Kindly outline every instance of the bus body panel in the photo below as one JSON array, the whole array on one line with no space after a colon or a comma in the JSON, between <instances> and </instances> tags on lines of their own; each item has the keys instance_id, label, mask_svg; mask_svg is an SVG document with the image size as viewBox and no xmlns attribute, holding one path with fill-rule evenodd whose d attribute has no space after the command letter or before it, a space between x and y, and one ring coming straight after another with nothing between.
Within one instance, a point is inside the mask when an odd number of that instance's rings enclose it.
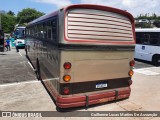
<instances>
[{"instance_id":1,"label":"bus body panel","mask_svg":"<svg viewBox=\"0 0 160 120\"><path fill-rule=\"evenodd\" d=\"M90 92L114 89L115 90L119 88L128 87L129 87L129 82L131 79L128 73L130 69L130 67L129 63L133 58L133 50L127 51L106 51L80 51L74 50L76 51L70 51L66 50L61 52L61 56L60 81L60 88L61 86L60 92L63 96L63 91L62 91L65 86L68 86L71 92L68 94L70 95L82 94L89 95L93 93L88 94ZM65 70L63 66L66 61L71 63L73 67L69 70ZM67 83L63 80L63 76L67 74L71 76L71 80ZM102 83L107 85L107 86L100 88L96 88L97 85Z\"/></svg>"},{"instance_id":2,"label":"bus body panel","mask_svg":"<svg viewBox=\"0 0 160 120\"><path fill-rule=\"evenodd\" d=\"M67 61L73 64L71 69L69 72L73 74L73 78L70 82L79 82L86 81L101 80L108 79L119 78L128 77L128 72L125 72L130 70L129 62L133 59L133 51L94 51L78 51L74 50L76 51L62 51L61 54L61 73L63 73L68 72L63 69L63 64ZM61 82L64 83L63 79Z\"/></svg>"},{"instance_id":3,"label":"bus body panel","mask_svg":"<svg viewBox=\"0 0 160 120\"><path fill-rule=\"evenodd\" d=\"M144 60L152 62L152 59L155 54L160 54L160 46L154 46L144 45L136 44L135 51L135 58Z\"/></svg>"}]
</instances>

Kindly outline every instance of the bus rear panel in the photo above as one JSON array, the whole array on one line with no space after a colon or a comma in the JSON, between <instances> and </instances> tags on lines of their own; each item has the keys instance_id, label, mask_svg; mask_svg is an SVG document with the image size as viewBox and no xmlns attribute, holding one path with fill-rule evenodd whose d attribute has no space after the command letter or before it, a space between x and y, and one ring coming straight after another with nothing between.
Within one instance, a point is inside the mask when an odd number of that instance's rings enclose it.
<instances>
[{"instance_id":1,"label":"bus rear panel","mask_svg":"<svg viewBox=\"0 0 160 120\"><path fill-rule=\"evenodd\" d=\"M60 56L61 60L60 67L60 96L57 102L58 106L62 107L62 108L78 106L82 106L105 102L117 99L128 98L130 94L130 90L131 76L128 74L131 70L130 61L134 60L133 59L134 45L135 43L134 38L133 25L132 21L127 17L125 15L113 12L101 10L81 8L70 8L66 9L64 25L64 39L60 40L62 45L61 50ZM71 68L65 70L64 65L69 62L71 64ZM65 76L70 76L69 81L65 82Z\"/></svg>"}]
</instances>

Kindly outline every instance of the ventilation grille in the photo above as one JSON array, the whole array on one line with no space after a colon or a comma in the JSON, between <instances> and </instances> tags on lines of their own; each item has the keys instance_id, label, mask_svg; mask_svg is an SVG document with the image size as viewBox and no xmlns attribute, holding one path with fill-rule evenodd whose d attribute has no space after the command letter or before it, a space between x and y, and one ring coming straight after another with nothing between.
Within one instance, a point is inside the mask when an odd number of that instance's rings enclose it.
<instances>
[{"instance_id":1,"label":"ventilation grille","mask_svg":"<svg viewBox=\"0 0 160 120\"><path fill-rule=\"evenodd\" d=\"M133 41L132 25L131 24L130 20L126 17L122 15L115 13L97 10L85 9L74 9L76 10L71 10L68 12L67 19L67 24L66 29L68 39L75 40L88 40L92 41L96 40L114 42L129 42Z\"/></svg>"}]
</instances>

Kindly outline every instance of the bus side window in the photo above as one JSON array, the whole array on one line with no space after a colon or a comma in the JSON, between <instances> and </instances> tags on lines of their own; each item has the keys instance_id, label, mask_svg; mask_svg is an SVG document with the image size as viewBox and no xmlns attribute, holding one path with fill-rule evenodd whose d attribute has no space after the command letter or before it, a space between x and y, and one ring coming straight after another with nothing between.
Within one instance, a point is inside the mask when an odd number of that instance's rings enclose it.
<instances>
[{"instance_id":1,"label":"bus side window","mask_svg":"<svg viewBox=\"0 0 160 120\"><path fill-rule=\"evenodd\" d=\"M50 20L47 24L47 37L48 39L52 39L52 29L51 22Z\"/></svg>"},{"instance_id":2,"label":"bus side window","mask_svg":"<svg viewBox=\"0 0 160 120\"><path fill-rule=\"evenodd\" d=\"M55 41L56 41L57 28L56 25L57 27L57 19L55 19L57 18L53 19L52 24L52 40Z\"/></svg>"},{"instance_id":3,"label":"bus side window","mask_svg":"<svg viewBox=\"0 0 160 120\"><path fill-rule=\"evenodd\" d=\"M44 35L44 39L47 39L47 23L45 23L47 22L43 23L43 29Z\"/></svg>"},{"instance_id":4,"label":"bus side window","mask_svg":"<svg viewBox=\"0 0 160 120\"><path fill-rule=\"evenodd\" d=\"M149 42L150 45L158 45L158 40L159 38L158 33L150 33L150 37Z\"/></svg>"},{"instance_id":5,"label":"bus side window","mask_svg":"<svg viewBox=\"0 0 160 120\"><path fill-rule=\"evenodd\" d=\"M43 24L38 24L37 27L38 36L39 38L43 38Z\"/></svg>"},{"instance_id":6,"label":"bus side window","mask_svg":"<svg viewBox=\"0 0 160 120\"><path fill-rule=\"evenodd\" d=\"M148 34L147 34L140 32L138 33L136 33L136 44L148 44Z\"/></svg>"},{"instance_id":7,"label":"bus side window","mask_svg":"<svg viewBox=\"0 0 160 120\"><path fill-rule=\"evenodd\" d=\"M141 33L136 33L136 44L141 44L142 43L141 40Z\"/></svg>"}]
</instances>

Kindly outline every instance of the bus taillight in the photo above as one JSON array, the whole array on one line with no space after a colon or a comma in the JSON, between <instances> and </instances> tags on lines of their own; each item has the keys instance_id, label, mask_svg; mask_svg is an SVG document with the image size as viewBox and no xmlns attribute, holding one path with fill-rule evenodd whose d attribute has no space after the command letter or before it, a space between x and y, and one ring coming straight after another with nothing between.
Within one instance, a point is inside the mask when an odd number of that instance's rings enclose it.
<instances>
[{"instance_id":1,"label":"bus taillight","mask_svg":"<svg viewBox=\"0 0 160 120\"><path fill-rule=\"evenodd\" d=\"M64 87L63 91L65 95L66 93L66 95L69 94L70 91L68 87Z\"/></svg>"},{"instance_id":2,"label":"bus taillight","mask_svg":"<svg viewBox=\"0 0 160 120\"><path fill-rule=\"evenodd\" d=\"M135 65L135 61L133 60L131 61L130 62L130 66L132 66L132 67Z\"/></svg>"},{"instance_id":3,"label":"bus taillight","mask_svg":"<svg viewBox=\"0 0 160 120\"><path fill-rule=\"evenodd\" d=\"M71 80L71 76L69 75L65 75L64 74L63 79L65 82L69 82Z\"/></svg>"},{"instance_id":4,"label":"bus taillight","mask_svg":"<svg viewBox=\"0 0 160 120\"><path fill-rule=\"evenodd\" d=\"M128 76L133 76L134 73L133 70L130 70L128 74L130 75Z\"/></svg>"},{"instance_id":5,"label":"bus taillight","mask_svg":"<svg viewBox=\"0 0 160 120\"><path fill-rule=\"evenodd\" d=\"M66 62L65 64L64 62L64 68L66 69L70 69L71 67L71 63L70 62Z\"/></svg>"}]
</instances>

